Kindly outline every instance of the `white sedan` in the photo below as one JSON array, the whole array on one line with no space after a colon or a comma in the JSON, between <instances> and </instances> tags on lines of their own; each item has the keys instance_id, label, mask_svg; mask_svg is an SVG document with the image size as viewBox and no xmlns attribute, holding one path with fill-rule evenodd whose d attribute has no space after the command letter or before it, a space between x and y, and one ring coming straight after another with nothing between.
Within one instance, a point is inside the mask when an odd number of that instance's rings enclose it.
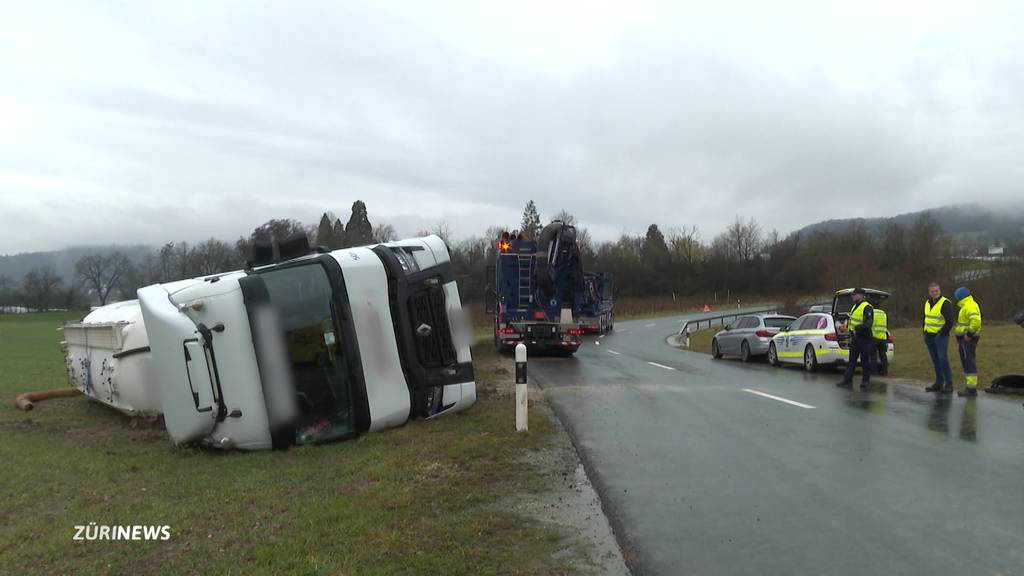
<instances>
[{"instance_id":1,"label":"white sedan","mask_svg":"<svg viewBox=\"0 0 1024 576\"><path fill-rule=\"evenodd\" d=\"M768 353L769 362L776 366L786 363L801 364L809 371L814 371L823 365L846 365L849 357L849 334L843 326L838 328L831 314L825 313L809 313L800 317L772 338ZM886 344L886 355L891 364L894 354L894 346L890 335Z\"/></svg>"}]
</instances>

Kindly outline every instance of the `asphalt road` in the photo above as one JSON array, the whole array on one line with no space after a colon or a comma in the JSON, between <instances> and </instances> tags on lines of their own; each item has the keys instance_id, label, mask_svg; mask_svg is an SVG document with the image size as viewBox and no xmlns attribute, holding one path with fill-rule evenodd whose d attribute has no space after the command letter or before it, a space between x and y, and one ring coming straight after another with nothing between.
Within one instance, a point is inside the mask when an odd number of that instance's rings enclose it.
<instances>
[{"instance_id":1,"label":"asphalt road","mask_svg":"<svg viewBox=\"0 0 1024 576\"><path fill-rule=\"evenodd\" d=\"M579 449L635 574L1024 574L1024 411L1019 403L995 398L943 399L911 387L879 384L867 392L835 388L838 374L806 374L799 368L773 368L765 364L749 365L668 347L664 339L678 330L683 317L617 322L614 333L587 341L574 358L530 358L529 373L546 394Z\"/></svg>"}]
</instances>

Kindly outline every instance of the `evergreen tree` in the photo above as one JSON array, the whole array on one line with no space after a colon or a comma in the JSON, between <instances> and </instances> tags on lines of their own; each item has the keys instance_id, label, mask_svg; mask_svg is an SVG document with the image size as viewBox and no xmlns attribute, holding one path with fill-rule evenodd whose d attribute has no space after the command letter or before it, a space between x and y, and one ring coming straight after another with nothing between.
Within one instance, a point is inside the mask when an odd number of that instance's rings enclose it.
<instances>
[{"instance_id":1,"label":"evergreen tree","mask_svg":"<svg viewBox=\"0 0 1024 576\"><path fill-rule=\"evenodd\" d=\"M357 200L352 204L352 213L349 221L345 228L345 247L357 246L361 246L373 243L373 229L368 217L367 209L364 202Z\"/></svg>"},{"instance_id":2,"label":"evergreen tree","mask_svg":"<svg viewBox=\"0 0 1024 576\"><path fill-rule=\"evenodd\" d=\"M333 228L329 214L325 212L322 216L319 223L316 234L316 244L329 250L335 248L335 241Z\"/></svg>"},{"instance_id":3,"label":"evergreen tree","mask_svg":"<svg viewBox=\"0 0 1024 576\"><path fill-rule=\"evenodd\" d=\"M651 224L648 229L643 243L641 257L645 264L649 266L666 265L669 258L669 250L663 234L660 230L657 224Z\"/></svg>"},{"instance_id":4,"label":"evergreen tree","mask_svg":"<svg viewBox=\"0 0 1024 576\"><path fill-rule=\"evenodd\" d=\"M524 210L520 227L520 231L529 239L536 239L541 229L541 220L534 201L530 200L526 205Z\"/></svg>"},{"instance_id":5,"label":"evergreen tree","mask_svg":"<svg viewBox=\"0 0 1024 576\"><path fill-rule=\"evenodd\" d=\"M334 244L329 248L333 249L337 249L346 245L346 235L344 226L340 220L341 219L335 219L332 232L332 237Z\"/></svg>"}]
</instances>

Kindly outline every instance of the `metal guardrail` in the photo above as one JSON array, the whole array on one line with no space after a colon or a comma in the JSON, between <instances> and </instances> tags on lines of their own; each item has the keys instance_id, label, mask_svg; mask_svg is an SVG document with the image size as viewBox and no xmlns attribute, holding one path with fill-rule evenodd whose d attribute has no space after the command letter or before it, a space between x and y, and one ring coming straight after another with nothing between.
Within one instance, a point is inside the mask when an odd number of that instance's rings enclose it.
<instances>
[{"instance_id":1,"label":"metal guardrail","mask_svg":"<svg viewBox=\"0 0 1024 576\"><path fill-rule=\"evenodd\" d=\"M773 305L773 306L755 309L742 309L716 315L691 319L684 321L678 333L678 337L684 339L684 344L688 349L690 345L689 338L689 333L705 329L709 329L716 325L725 326L727 320L735 319L742 316L761 314L773 314L778 312L780 305ZM831 305L831 301L826 302L816 302L805 305L808 307L819 305Z\"/></svg>"},{"instance_id":2,"label":"metal guardrail","mask_svg":"<svg viewBox=\"0 0 1024 576\"><path fill-rule=\"evenodd\" d=\"M702 325L706 324L706 329L710 329L717 321L717 325L724 326L727 320L749 315L773 313L777 312L779 305L765 308L736 310L718 315L685 320L677 335L687 337L690 332L698 331L702 329Z\"/></svg>"}]
</instances>

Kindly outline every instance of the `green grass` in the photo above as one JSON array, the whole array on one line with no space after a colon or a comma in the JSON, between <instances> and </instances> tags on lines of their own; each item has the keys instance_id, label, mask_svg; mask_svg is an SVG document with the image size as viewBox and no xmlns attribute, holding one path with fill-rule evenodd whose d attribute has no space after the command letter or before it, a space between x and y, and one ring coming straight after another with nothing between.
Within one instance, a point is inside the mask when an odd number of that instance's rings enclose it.
<instances>
[{"instance_id":1,"label":"green grass","mask_svg":"<svg viewBox=\"0 0 1024 576\"><path fill-rule=\"evenodd\" d=\"M983 328L977 352L977 360L979 371L979 385L987 386L996 376L1013 373L1024 374L1024 329L1012 324L987 324ZM892 331L896 349L895 361L890 368L890 375L899 378L908 378L930 383L934 380L934 371L920 329L912 328L903 328ZM956 340L951 337L949 351L954 380L958 388L962 386L964 381L962 368L958 357Z\"/></svg>"},{"instance_id":2,"label":"green grass","mask_svg":"<svg viewBox=\"0 0 1024 576\"><path fill-rule=\"evenodd\" d=\"M984 326L978 350L979 384L987 386L995 377L1006 374L1024 374L1024 330L1015 325L1001 324L991 324ZM930 384L934 379L934 371L920 330L915 328L900 328L893 331L895 346L895 358L889 369L889 377L915 380L924 385ZM690 350L710 354L712 336L722 328L717 328L690 333ZM964 379L957 352L955 339L951 338L949 353L955 383L958 388L963 386Z\"/></svg>"},{"instance_id":3,"label":"green grass","mask_svg":"<svg viewBox=\"0 0 1024 576\"><path fill-rule=\"evenodd\" d=\"M554 558L563 536L546 525L508 511L502 505L510 495L548 490L549 479L524 462L528 452L546 446L554 430L550 422L539 414L532 418L530 433L515 434L513 402L485 396L468 413L363 436L354 441L275 452L243 453L173 447L160 426L134 426L123 415L80 397L42 402L30 413L19 412L11 401L18 392L67 386L56 327L76 315L44 314L0 317L0 462L0 550L4 550L2 571L14 574L44 573L425 574L567 573L567 561ZM170 541L72 541L75 526L94 522L100 525L170 525ZM484 389L507 377L487 368L486 350L477 375Z\"/></svg>"}]
</instances>

